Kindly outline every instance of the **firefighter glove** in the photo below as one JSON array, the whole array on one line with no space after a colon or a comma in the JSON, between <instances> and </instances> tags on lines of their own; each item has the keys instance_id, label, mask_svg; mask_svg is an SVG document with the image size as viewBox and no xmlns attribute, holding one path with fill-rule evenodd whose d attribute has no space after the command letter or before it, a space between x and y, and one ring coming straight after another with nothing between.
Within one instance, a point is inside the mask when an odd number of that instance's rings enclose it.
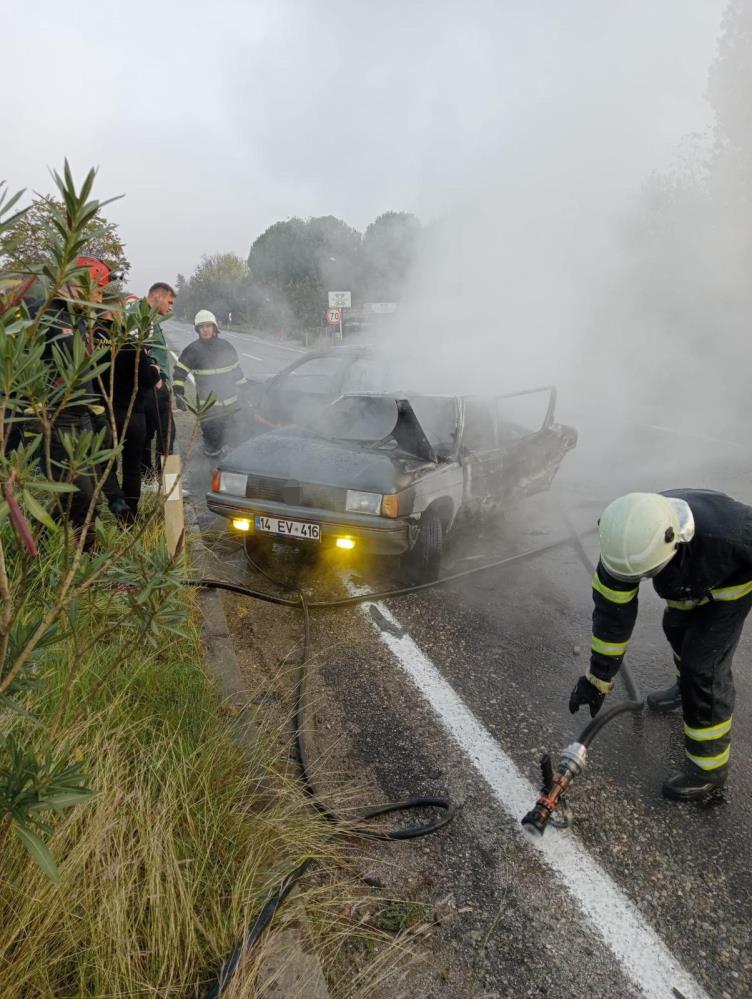
<instances>
[{"instance_id":1,"label":"firefighter glove","mask_svg":"<svg viewBox=\"0 0 752 999\"><path fill-rule=\"evenodd\" d=\"M590 681L587 677L583 675L578 680L570 696L569 705L569 709L572 714L576 713L581 706L585 705L589 706L591 718L595 717L602 705L606 694L598 690Z\"/></svg>"}]
</instances>

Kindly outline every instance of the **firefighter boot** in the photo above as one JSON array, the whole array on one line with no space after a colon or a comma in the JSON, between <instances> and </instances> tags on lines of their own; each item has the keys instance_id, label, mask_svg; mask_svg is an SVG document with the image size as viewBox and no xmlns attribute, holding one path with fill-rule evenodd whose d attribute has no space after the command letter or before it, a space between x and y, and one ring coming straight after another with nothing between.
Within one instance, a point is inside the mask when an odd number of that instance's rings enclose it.
<instances>
[{"instance_id":1,"label":"firefighter boot","mask_svg":"<svg viewBox=\"0 0 752 999\"><path fill-rule=\"evenodd\" d=\"M662 789L663 796L671 800L684 801L700 801L705 799L726 783L728 766L714 771L704 771L698 768L689 766L664 782Z\"/></svg>"},{"instance_id":2,"label":"firefighter boot","mask_svg":"<svg viewBox=\"0 0 752 999\"><path fill-rule=\"evenodd\" d=\"M655 712L663 713L667 713L682 707L681 693L678 683L675 683L667 688L653 692L648 694L646 699L649 709Z\"/></svg>"}]
</instances>

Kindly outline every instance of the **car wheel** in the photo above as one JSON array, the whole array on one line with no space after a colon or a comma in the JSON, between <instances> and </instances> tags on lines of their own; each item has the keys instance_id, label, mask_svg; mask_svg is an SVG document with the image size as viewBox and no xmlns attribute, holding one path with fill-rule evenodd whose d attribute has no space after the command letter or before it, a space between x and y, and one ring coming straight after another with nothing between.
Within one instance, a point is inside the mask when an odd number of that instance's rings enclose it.
<instances>
[{"instance_id":1,"label":"car wheel","mask_svg":"<svg viewBox=\"0 0 752 999\"><path fill-rule=\"evenodd\" d=\"M412 549L404 557L403 566L405 578L412 584L417 584L434 580L438 578L441 566L441 560L444 548L444 531L441 519L437 511L430 509L423 514L420 522L418 536Z\"/></svg>"}]
</instances>

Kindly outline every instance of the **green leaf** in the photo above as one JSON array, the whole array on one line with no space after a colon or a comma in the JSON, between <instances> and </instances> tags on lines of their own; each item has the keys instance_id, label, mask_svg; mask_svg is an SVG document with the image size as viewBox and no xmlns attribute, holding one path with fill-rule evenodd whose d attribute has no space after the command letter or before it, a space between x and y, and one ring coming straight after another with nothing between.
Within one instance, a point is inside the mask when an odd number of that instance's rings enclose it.
<instances>
[{"instance_id":1,"label":"green leaf","mask_svg":"<svg viewBox=\"0 0 752 999\"><path fill-rule=\"evenodd\" d=\"M30 806L28 811L32 812L49 810L58 811L80 804L85 800L93 797L94 793L90 788L80 787L82 788L73 788L46 796L40 801Z\"/></svg>"},{"instance_id":2,"label":"green leaf","mask_svg":"<svg viewBox=\"0 0 752 999\"><path fill-rule=\"evenodd\" d=\"M46 510L25 488L22 492L23 501L32 517L49 529L53 531L58 531L59 527Z\"/></svg>"},{"instance_id":3,"label":"green leaf","mask_svg":"<svg viewBox=\"0 0 752 999\"><path fill-rule=\"evenodd\" d=\"M51 853L42 840L26 826L16 821L14 824L14 828L19 838L34 861L48 878L55 884L59 884L59 872Z\"/></svg>"},{"instance_id":4,"label":"green leaf","mask_svg":"<svg viewBox=\"0 0 752 999\"><path fill-rule=\"evenodd\" d=\"M70 493L76 493L77 487L71 483L67 483L53 480L43 480L33 482L34 489L44 492L49 492L57 494Z\"/></svg>"}]
</instances>

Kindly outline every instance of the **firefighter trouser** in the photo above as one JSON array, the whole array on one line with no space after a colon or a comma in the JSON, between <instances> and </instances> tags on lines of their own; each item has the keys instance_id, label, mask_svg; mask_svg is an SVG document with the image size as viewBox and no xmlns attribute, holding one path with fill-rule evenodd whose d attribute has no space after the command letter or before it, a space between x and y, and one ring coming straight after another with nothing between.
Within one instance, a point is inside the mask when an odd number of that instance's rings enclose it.
<instances>
[{"instance_id":1,"label":"firefighter trouser","mask_svg":"<svg viewBox=\"0 0 752 999\"><path fill-rule=\"evenodd\" d=\"M674 653L683 710L685 749L689 761L700 770L714 776L721 776L729 761L732 718L735 694L731 668L733 656L739 641L745 620L752 606L752 593L728 600L713 600L691 609L666 608L663 620L663 628Z\"/></svg>"},{"instance_id":2,"label":"firefighter trouser","mask_svg":"<svg viewBox=\"0 0 752 999\"><path fill-rule=\"evenodd\" d=\"M207 416L201 420L200 425L203 440L206 448L212 451L218 451L222 446L233 444L236 419L236 413L234 409L227 413L213 414L214 406Z\"/></svg>"}]
</instances>

